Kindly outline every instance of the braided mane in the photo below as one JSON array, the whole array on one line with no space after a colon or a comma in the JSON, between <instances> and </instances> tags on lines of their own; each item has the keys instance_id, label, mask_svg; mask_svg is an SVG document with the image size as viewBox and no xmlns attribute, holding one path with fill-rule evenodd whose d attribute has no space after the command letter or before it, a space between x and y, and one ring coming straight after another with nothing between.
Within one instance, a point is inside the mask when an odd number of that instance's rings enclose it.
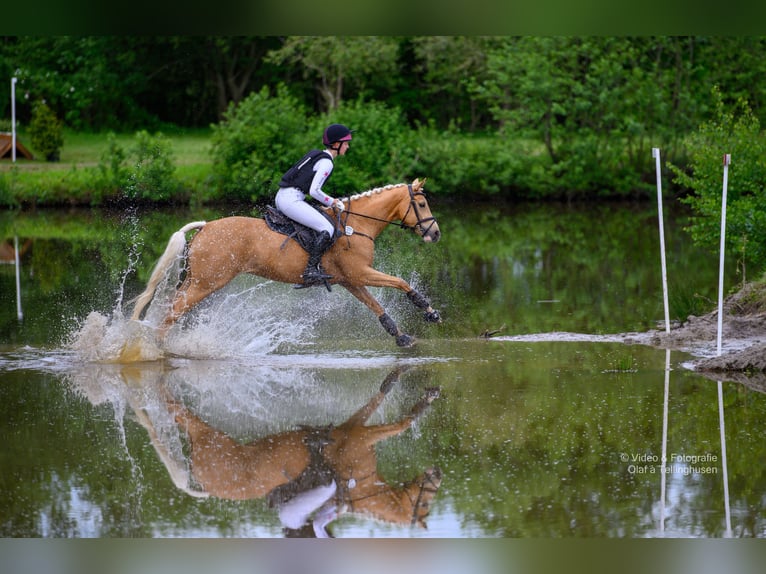
<instances>
[{"instance_id":1,"label":"braided mane","mask_svg":"<svg viewBox=\"0 0 766 574\"><path fill-rule=\"evenodd\" d=\"M396 188L406 184L398 183L400 184L389 184L381 187L370 189L370 190L351 195L352 196L341 198L345 201L350 200L356 200L367 197L371 197L372 195L379 194L390 189Z\"/></svg>"}]
</instances>

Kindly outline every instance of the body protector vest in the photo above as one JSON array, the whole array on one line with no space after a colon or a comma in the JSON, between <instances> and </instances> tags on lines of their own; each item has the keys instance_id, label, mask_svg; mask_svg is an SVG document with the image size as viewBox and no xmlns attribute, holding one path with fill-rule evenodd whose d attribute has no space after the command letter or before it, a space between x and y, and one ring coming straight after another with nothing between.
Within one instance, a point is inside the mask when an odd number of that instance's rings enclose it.
<instances>
[{"instance_id":1,"label":"body protector vest","mask_svg":"<svg viewBox=\"0 0 766 574\"><path fill-rule=\"evenodd\" d=\"M315 150L310 151L306 154L283 175L279 183L279 187L295 187L308 194L310 190L310 186L315 174L313 168L316 162L323 157L332 158L323 150Z\"/></svg>"}]
</instances>

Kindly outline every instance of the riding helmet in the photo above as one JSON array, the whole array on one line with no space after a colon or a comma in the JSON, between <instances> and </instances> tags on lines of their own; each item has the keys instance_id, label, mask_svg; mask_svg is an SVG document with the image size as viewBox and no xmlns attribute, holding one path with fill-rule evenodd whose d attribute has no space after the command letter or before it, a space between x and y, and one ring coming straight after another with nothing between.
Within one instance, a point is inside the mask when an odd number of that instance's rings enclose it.
<instances>
[{"instance_id":1,"label":"riding helmet","mask_svg":"<svg viewBox=\"0 0 766 574\"><path fill-rule=\"evenodd\" d=\"M349 141L353 138L351 137L352 130L341 124L330 124L325 130L323 134L323 142L325 146L329 146L336 142Z\"/></svg>"}]
</instances>

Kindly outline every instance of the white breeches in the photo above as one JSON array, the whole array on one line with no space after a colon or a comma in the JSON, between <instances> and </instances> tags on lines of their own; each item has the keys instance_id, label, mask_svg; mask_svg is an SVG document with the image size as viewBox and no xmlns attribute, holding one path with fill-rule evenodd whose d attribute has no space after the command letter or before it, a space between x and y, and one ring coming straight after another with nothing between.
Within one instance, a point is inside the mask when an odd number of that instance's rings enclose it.
<instances>
[{"instance_id":1,"label":"white breeches","mask_svg":"<svg viewBox=\"0 0 766 574\"><path fill-rule=\"evenodd\" d=\"M286 215L292 219L317 231L326 231L332 236L334 232L334 228L330 222L319 212L305 201L305 194L300 190L291 186L290 188L280 188L275 198L275 203L277 208Z\"/></svg>"}]
</instances>

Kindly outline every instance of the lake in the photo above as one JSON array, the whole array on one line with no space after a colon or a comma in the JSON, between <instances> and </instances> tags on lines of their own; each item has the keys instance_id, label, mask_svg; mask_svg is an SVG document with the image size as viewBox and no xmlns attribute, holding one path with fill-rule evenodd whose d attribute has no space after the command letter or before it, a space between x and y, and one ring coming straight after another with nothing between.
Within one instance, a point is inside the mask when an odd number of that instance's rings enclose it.
<instances>
[{"instance_id":1,"label":"lake","mask_svg":"<svg viewBox=\"0 0 766 574\"><path fill-rule=\"evenodd\" d=\"M653 203L587 204L442 204L431 198L443 240L431 245L398 228L387 229L376 242L376 267L408 281L431 300L444 322L430 325L400 292L372 290L395 321L418 340L413 348L399 348L366 308L339 287L302 290L242 275L173 328L165 345L155 341L152 312L142 324L126 319L171 233L190 221L251 212L237 207L147 211L55 210L0 214L0 225L7 247L17 240L21 252L18 296L13 260L0 267L0 469L0 536L14 538L133 538L334 536L340 538L679 538L765 537L766 396L739 384L712 382L688 369L690 354L610 341L607 335L656 329L664 317L657 210ZM671 315L680 318L712 309L717 298L718 256L692 246L682 209L666 205L664 227ZM127 342L141 347L141 361L118 360ZM728 290L740 279L729 255L725 283Z\"/></svg>"}]
</instances>

